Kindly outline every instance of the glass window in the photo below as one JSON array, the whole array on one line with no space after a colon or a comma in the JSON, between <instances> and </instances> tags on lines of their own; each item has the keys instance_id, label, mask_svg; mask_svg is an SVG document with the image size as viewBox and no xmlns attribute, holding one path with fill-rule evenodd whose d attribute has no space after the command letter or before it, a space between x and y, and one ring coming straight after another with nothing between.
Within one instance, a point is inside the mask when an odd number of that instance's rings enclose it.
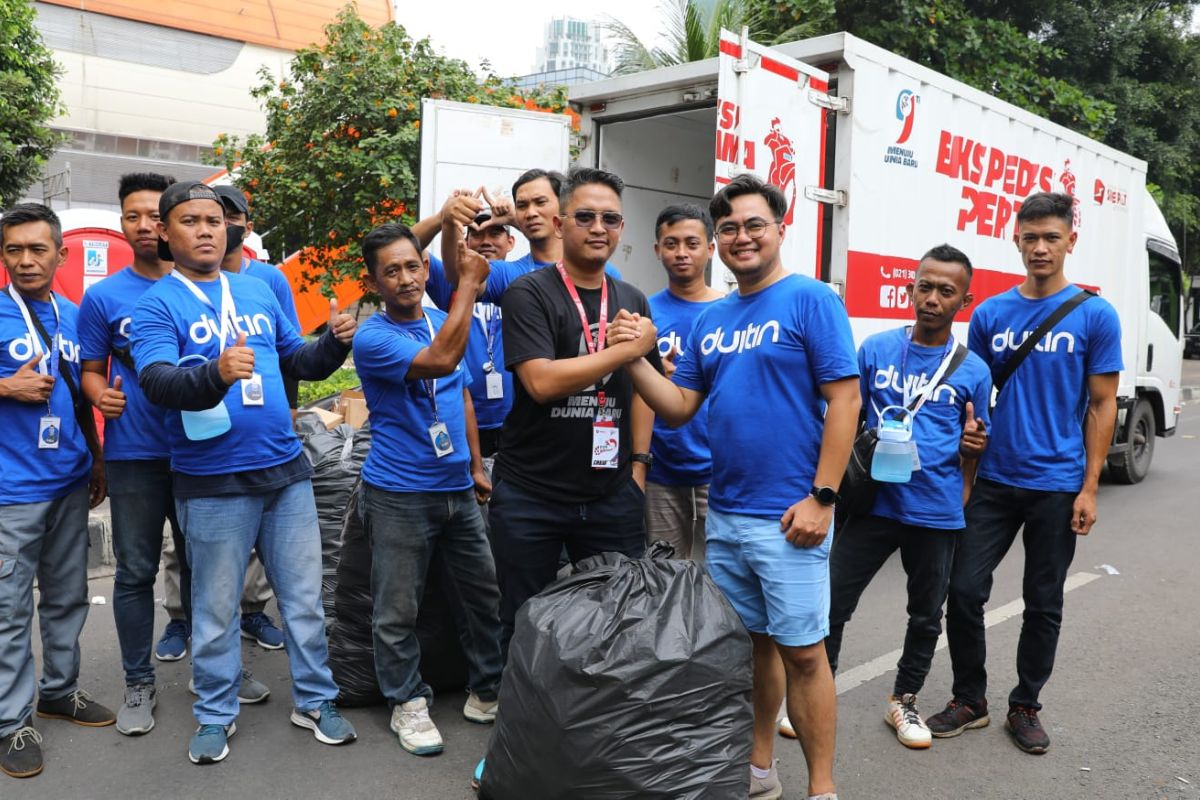
<instances>
[{"instance_id":1,"label":"glass window","mask_svg":"<svg viewBox=\"0 0 1200 800\"><path fill-rule=\"evenodd\" d=\"M1160 316L1175 336L1179 338L1181 327L1182 291L1182 278L1179 264L1154 251L1148 251L1149 266L1150 306L1152 311Z\"/></svg>"}]
</instances>

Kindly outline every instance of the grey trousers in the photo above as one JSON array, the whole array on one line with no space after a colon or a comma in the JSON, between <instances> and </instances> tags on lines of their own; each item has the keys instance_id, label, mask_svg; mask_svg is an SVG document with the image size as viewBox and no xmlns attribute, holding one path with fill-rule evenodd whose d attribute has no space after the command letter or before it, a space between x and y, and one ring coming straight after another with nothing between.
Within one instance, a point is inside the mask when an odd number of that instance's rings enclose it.
<instances>
[{"instance_id":1,"label":"grey trousers","mask_svg":"<svg viewBox=\"0 0 1200 800\"><path fill-rule=\"evenodd\" d=\"M648 545L661 538L674 547L676 558L692 560L703 564L705 553L705 525L708 507L708 486L670 486L646 481L645 523Z\"/></svg>"}]
</instances>

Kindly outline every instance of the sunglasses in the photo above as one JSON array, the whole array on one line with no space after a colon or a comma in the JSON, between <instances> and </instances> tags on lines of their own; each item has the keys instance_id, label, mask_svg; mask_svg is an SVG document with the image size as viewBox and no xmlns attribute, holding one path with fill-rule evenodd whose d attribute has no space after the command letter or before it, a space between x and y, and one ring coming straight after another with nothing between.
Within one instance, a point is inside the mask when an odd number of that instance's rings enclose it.
<instances>
[{"instance_id":1,"label":"sunglasses","mask_svg":"<svg viewBox=\"0 0 1200 800\"><path fill-rule=\"evenodd\" d=\"M578 210L568 215L563 215L564 218L570 216L578 227L587 228L594 224L598 215L603 226L606 230L617 230L623 222L623 214L616 212L598 212L591 210Z\"/></svg>"}]
</instances>

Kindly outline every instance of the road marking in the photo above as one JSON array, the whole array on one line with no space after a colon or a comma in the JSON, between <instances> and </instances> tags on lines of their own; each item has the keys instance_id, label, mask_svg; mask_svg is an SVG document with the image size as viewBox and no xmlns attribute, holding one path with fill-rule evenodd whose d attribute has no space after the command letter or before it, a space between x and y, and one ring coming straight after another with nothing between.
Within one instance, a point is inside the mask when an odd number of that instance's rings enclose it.
<instances>
[{"instance_id":1,"label":"road marking","mask_svg":"<svg viewBox=\"0 0 1200 800\"><path fill-rule=\"evenodd\" d=\"M897 662L902 654L902 650L897 649L858 666L840 673L836 677L837 694L841 695L896 668ZM1024 609L1023 599L1018 599L985 613L985 629L992 627L1022 613ZM1064 587L1064 593L1072 591L1100 578L1099 574L1084 572L1077 572L1067 577ZM947 639L944 633L938 639L935 652L947 648Z\"/></svg>"}]
</instances>

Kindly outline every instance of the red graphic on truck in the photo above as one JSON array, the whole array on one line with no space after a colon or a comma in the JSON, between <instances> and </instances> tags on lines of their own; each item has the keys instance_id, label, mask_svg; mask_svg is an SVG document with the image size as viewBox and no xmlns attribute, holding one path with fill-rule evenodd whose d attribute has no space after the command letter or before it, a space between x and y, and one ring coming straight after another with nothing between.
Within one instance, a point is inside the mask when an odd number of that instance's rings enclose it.
<instances>
[{"instance_id":1,"label":"red graphic on truck","mask_svg":"<svg viewBox=\"0 0 1200 800\"><path fill-rule=\"evenodd\" d=\"M1080 210L1080 202L1075 191L1077 182L1075 177L1070 168L1071 163L1070 159L1066 159L1064 163L1063 171L1059 179L1065 193L1073 198L1073 228L1079 228L1081 219Z\"/></svg>"},{"instance_id":2,"label":"red graphic on truck","mask_svg":"<svg viewBox=\"0 0 1200 800\"><path fill-rule=\"evenodd\" d=\"M912 90L904 89L899 92L896 102L896 118L904 123L896 144L904 144L909 138L913 129L915 118L915 109L920 98Z\"/></svg>"},{"instance_id":3,"label":"red graphic on truck","mask_svg":"<svg viewBox=\"0 0 1200 800\"><path fill-rule=\"evenodd\" d=\"M790 196L788 209L783 221L784 227L792 224L796 200L795 173L795 152L791 140L782 133L780 126L780 119L777 117L772 119L770 132L763 138L763 144L771 150L772 160L768 175L768 182L780 189L786 196Z\"/></svg>"}]
</instances>

